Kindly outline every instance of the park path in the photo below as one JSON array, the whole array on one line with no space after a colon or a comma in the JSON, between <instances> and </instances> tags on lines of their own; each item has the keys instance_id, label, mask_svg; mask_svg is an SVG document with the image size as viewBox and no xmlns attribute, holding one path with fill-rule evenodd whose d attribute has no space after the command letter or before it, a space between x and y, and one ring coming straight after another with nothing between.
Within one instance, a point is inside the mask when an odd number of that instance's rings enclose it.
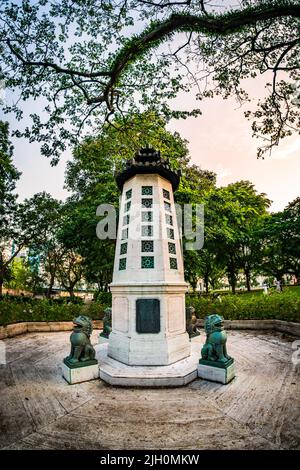
<instances>
[{"instance_id":1,"label":"park path","mask_svg":"<svg viewBox=\"0 0 300 470\"><path fill-rule=\"evenodd\" d=\"M296 366L291 362L293 338L278 333L268 333L228 331L228 351L236 360L236 379L226 386L198 379L183 388L115 388L99 380L70 386L62 378L60 368L61 361L69 352L69 332L29 334L5 340L7 356L7 365L0 365L0 448L9 449L300 449L300 394L299 381L300 365ZM98 330L93 332L92 343L97 343Z\"/></svg>"}]
</instances>

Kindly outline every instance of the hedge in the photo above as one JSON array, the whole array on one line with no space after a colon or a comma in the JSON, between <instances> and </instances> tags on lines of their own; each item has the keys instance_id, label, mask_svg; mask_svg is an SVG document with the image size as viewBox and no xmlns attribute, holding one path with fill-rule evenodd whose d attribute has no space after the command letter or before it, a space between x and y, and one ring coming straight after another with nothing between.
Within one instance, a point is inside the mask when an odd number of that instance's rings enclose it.
<instances>
[{"instance_id":1,"label":"hedge","mask_svg":"<svg viewBox=\"0 0 300 470\"><path fill-rule=\"evenodd\" d=\"M221 301L208 297L198 297L194 295L186 295L186 306L192 305L195 308L196 314L199 318L205 318L206 314L217 313L221 315L226 319L279 319L289 321L300 322L300 290L296 288L294 289L286 289L281 293L273 292L267 296L262 293L251 294L242 296L236 295L227 295L222 297ZM30 298L12 299L5 296L0 301L0 325L25 321L70 321L76 316L80 314L88 315L93 319L102 319L104 310L109 304L110 299L108 297L101 302L97 301L82 305L75 304L71 302L65 301L63 303L52 300L43 300ZM109 303L104 303L106 299Z\"/></svg>"},{"instance_id":2,"label":"hedge","mask_svg":"<svg viewBox=\"0 0 300 470\"><path fill-rule=\"evenodd\" d=\"M276 319L289 321L300 322L300 296L298 290L287 290L281 293L274 292L268 295L260 294L244 296L228 295L221 298L221 300L209 298L191 296L187 295L186 302L188 306L192 305L195 308L196 314L199 318L203 318L207 315L214 313L221 315L226 319L232 320L253 319Z\"/></svg>"},{"instance_id":3,"label":"hedge","mask_svg":"<svg viewBox=\"0 0 300 470\"><path fill-rule=\"evenodd\" d=\"M70 302L58 303L54 302L51 300L40 300L32 299L32 301L27 300L23 302L14 300L0 300L0 325L5 325L18 322L27 321L71 321L76 316L83 314L95 319L102 319L104 310L106 306L98 302L92 302L88 304L81 305Z\"/></svg>"}]
</instances>

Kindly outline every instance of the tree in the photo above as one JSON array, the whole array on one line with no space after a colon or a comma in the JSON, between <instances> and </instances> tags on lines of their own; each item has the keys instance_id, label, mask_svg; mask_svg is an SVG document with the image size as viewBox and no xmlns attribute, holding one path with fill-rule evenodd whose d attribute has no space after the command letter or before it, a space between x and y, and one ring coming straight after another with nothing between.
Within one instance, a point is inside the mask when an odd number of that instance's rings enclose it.
<instances>
[{"instance_id":1,"label":"tree","mask_svg":"<svg viewBox=\"0 0 300 470\"><path fill-rule=\"evenodd\" d=\"M199 170L196 175L196 167L188 167L189 158L187 144L177 133L172 133L166 130L166 121L153 112L128 116L125 128L121 127L122 122L113 120L113 126L105 126L102 133L94 138L88 137L73 151L73 159L68 165L66 175L66 186L74 194L66 201L64 222L59 238L66 248L74 250L82 256L86 280L97 285L99 290L108 290L108 286L112 279L115 244L115 240L106 239L101 241L96 235L96 227L100 217L96 215L97 206L104 203L113 205L118 213L119 194L114 175L116 169L121 169L125 161L132 158L135 152L147 143L160 151L163 157L169 157L173 167L183 167L183 177L179 192L181 199L188 202L190 195L197 192L196 187L202 179L206 185L211 185L215 174ZM193 172L194 178L190 178Z\"/></svg>"},{"instance_id":2,"label":"tree","mask_svg":"<svg viewBox=\"0 0 300 470\"><path fill-rule=\"evenodd\" d=\"M64 255L65 248L55 240L54 240L46 246L48 247L44 247L44 251L42 252L43 268L48 284L46 295L47 298L50 298L52 293L55 281L58 277L58 270L62 263Z\"/></svg>"},{"instance_id":3,"label":"tree","mask_svg":"<svg viewBox=\"0 0 300 470\"><path fill-rule=\"evenodd\" d=\"M186 281L188 281L192 288L195 293L197 287L198 281L201 276L201 268L202 266L200 258L197 251L195 250L188 250L184 252L184 267L185 277Z\"/></svg>"},{"instance_id":4,"label":"tree","mask_svg":"<svg viewBox=\"0 0 300 470\"><path fill-rule=\"evenodd\" d=\"M289 271L294 274L299 282L300 278L300 196L293 201L287 205L283 212L284 216L284 225L283 229L284 235L288 241L286 248L290 258L291 262Z\"/></svg>"},{"instance_id":5,"label":"tree","mask_svg":"<svg viewBox=\"0 0 300 470\"><path fill-rule=\"evenodd\" d=\"M247 290L250 291L251 289L251 278L254 273L258 274L260 268L263 255L262 242L259 236L259 226L263 223L264 217L261 217L254 221L250 228L244 239L241 239L239 250L239 259L240 267L243 271L245 276Z\"/></svg>"},{"instance_id":6,"label":"tree","mask_svg":"<svg viewBox=\"0 0 300 470\"><path fill-rule=\"evenodd\" d=\"M35 265L31 271L33 276L35 271L37 275L43 275L44 281L48 284L46 296L50 298L57 274L58 267L62 259L64 251L58 240L58 233L63 221L63 206L62 202L52 197L49 193L42 192L36 194L30 199L25 201L21 207L25 214L30 214L30 223L32 223L33 232L29 239L28 243L33 257L38 257L43 272L39 272L40 268Z\"/></svg>"},{"instance_id":7,"label":"tree","mask_svg":"<svg viewBox=\"0 0 300 470\"><path fill-rule=\"evenodd\" d=\"M11 276L10 280L6 284L7 287L13 289L19 289L26 290L29 276L29 268L27 264L24 260L23 258L15 258L11 265Z\"/></svg>"},{"instance_id":8,"label":"tree","mask_svg":"<svg viewBox=\"0 0 300 470\"><path fill-rule=\"evenodd\" d=\"M238 275L241 268L245 268L245 246L251 249L249 242L253 229L266 214L266 211L270 204L270 202L264 193L258 194L253 185L248 181L241 181L229 185L225 187L218 188L208 193L205 206L205 242L204 247L211 253L215 253L217 263L221 268L223 265L226 270L229 282L234 294L236 289ZM251 266L248 264L246 272L249 280L251 272Z\"/></svg>"},{"instance_id":9,"label":"tree","mask_svg":"<svg viewBox=\"0 0 300 470\"><path fill-rule=\"evenodd\" d=\"M26 248L30 249L33 255L40 255L42 257L46 250L53 242L56 228L60 202L52 198L49 194L42 192L35 195L29 199L25 199L23 203L18 204L14 195L10 203L10 210L7 216L7 226L3 227L0 232L0 295L1 293L3 284L9 273L11 264L22 249ZM34 278L34 271L32 268L32 279L33 285L37 285L41 282L38 279L38 272Z\"/></svg>"},{"instance_id":10,"label":"tree","mask_svg":"<svg viewBox=\"0 0 300 470\"><path fill-rule=\"evenodd\" d=\"M76 286L82 280L83 276L84 270L82 262L82 258L78 254L71 250L65 252L60 265L58 269L58 279L61 284L69 293L71 297L74 297L74 290Z\"/></svg>"},{"instance_id":11,"label":"tree","mask_svg":"<svg viewBox=\"0 0 300 470\"><path fill-rule=\"evenodd\" d=\"M290 258L286 249L288 241L283 234L283 213L278 212L267 217L260 232L263 243L263 259L261 265L262 272L270 276L273 276L282 283L284 274L288 272L290 264Z\"/></svg>"},{"instance_id":12,"label":"tree","mask_svg":"<svg viewBox=\"0 0 300 470\"><path fill-rule=\"evenodd\" d=\"M8 123L0 121L0 296L2 293L3 282L10 277L10 266L22 247L12 250L11 241L17 234L16 222L17 206L17 195L14 191L16 187L16 183L20 176L20 174L12 163L13 147L9 139L9 128Z\"/></svg>"},{"instance_id":13,"label":"tree","mask_svg":"<svg viewBox=\"0 0 300 470\"><path fill-rule=\"evenodd\" d=\"M226 98L234 95L240 103L249 100L242 81L266 74L266 98L259 103L256 111L247 111L246 116L254 119L252 126L254 136L263 136L266 144L257 150L260 156L284 137L299 131L299 91L295 90L299 79L299 29L300 7L298 0L242 0L238 5L234 2L221 2L217 8L208 0L167 1L163 0L89 0L85 1L23 0L16 4L8 0L2 2L0 10L0 48L2 60L1 75L8 87L19 92L22 100L44 97L45 113L32 113L32 126L15 132L18 137L22 135L42 143L42 152L56 163L67 142L74 144L84 129L97 129L115 113L126 119L127 113L155 109L169 118L195 116L200 113L200 109L178 111L172 107L172 100L180 93L194 91L199 100L219 94ZM18 119L23 118L23 109L16 104L4 107L6 112L15 112ZM44 115L50 116L47 121L43 122Z\"/></svg>"},{"instance_id":14,"label":"tree","mask_svg":"<svg viewBox=\"0 0 300 470\"><path fill-rule=\"evenodd\" d=\"M180 185L177 191L174 196L176 203L181 204L199 204L203 203L205 194L216 187L216 174L211 171L202 169L196 165L188 165L189 160L181 163L181 167L182 175Z\"/></svg>"},{"instance_id":15,"label":"tree","mask_svg":"<svg viewBox=\"0 0 300 470\"><path fill-rule=\"evenodd\" d=\"M204 248L200 251L199 255L201 262L201 267L200 274L204 281L205 288L207 294L209 291L209 285L214 289L216 285L220 279L224 274L224 267L221 265L224 263L218 263L218 259L216 254L208 251L208 250Z\"/></svg>"},{"instance_id":16,"label":"tree","mask_svg":"<svg viewBox=\"0 0 300 470\"><path fill-rule=\"evenodd\" d=\"M288 204L284 211L272 214L267 217L259 232L263 245L263 254L262 269L264 273L273 276L282 283L284 274L294 274L298 280L300 273L300 251L299 247L300 237L300 199L296 198L295 200Z\"/></svg>"},{"instance_id":17,"label":"tree","mask_svg":"<svg viewBox=\"0 0 300 470\"><path fill-rule=\"evenodd\" d=\"M9 127L7 122L0 121L0 232L2 237L6 232L9 236L11 229L11 222L12 214L15 210L16 206L17 195L14 191L16 187L16 184L21 174L15 167L12 162L13 152L13 147L9 139Z\"/></svg>"}]
</instances>

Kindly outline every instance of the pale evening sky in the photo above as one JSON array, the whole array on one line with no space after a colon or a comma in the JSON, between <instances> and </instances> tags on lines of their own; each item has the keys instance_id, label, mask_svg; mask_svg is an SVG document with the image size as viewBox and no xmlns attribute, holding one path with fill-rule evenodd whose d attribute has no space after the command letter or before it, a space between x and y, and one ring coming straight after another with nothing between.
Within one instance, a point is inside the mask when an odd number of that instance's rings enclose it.
<instances>
[{"instance_id":1,"label":"pale evening sky","mask_svg":"<svg viewBox=\"0 0 300 470\"><path fill-rule=\"evenodd\" d=\"M300 195L300 173L299 169L300 149L300 140L299 135L295 135L281 142L279 147L263 160L256 158L256 150L260 142L251 136L251 123L246 120L243 113L249 108L247 104L241 108L234 99L223 100L219 97L200 102L201 116L185 120L173 121L169 126L170 130L179 132L181 136L189 141L189 146L191 161L204 169L216 171L217 177L217 183L220 187L239 180L250 180L259 192L265 192L273 202L270 210L275 211L281 210L291 201ZM70 149L64 153L59 164L55 167L51 167L49 160L39 154L39 144L29 142L24 139L13 139L14 149L14 163L22 173L20 180L17 185L17 191L21 200L41 191L46 191L59 199L65 199L68 194L64 187L64 174L67 161L72 158ZM261 97L265 94L262 79L257 78L245 84L251 98ZM176 108L182 108L199 106L192 92L187 96L183 96L176 99ZM42 108L38 103L26 102L24 106L25 115L35 111L37 107ZM17 128L19 124L15 122L13 116L3 115L0 108L0 119L9 120L11 129Z\"/></svg>"},{"instance_id":2,"label":"pale evening sky","mask_svg":"<svg viewBox=\"0 0 300 470\"><path fill-rule=\"evenodd\" d=\"M224 100L218 98L209 100L201 104L202 116L185 120L174 121L170 124L169 129L178 132L189 141L189 148L192 162L204 169L216 171L218 185L223 186L242 179L252 181L259 192L265 192L273 202L271 211L283 210L287 203L300 196L300 173L299 168L300 138L296 135L282 142L279 147L263 160L256 158L256 148L258 141L251 137L250 123L243 117L243 112L246 108L239 108L235 100ZM14 156L14 163L22 174L17 186L17 191L21 199L32 196L36 192L47 191L57 198L64 199L68 194L63 187L66 162L71 158L71 151L66 151L57 167L51 167L48 159L39 155L39 144L30 144L26 140L12 139L15 147ZM8 119L12 127L17 126L12 117L4 116L0 112L0 119Z\"/></svg>"}]
</instances>

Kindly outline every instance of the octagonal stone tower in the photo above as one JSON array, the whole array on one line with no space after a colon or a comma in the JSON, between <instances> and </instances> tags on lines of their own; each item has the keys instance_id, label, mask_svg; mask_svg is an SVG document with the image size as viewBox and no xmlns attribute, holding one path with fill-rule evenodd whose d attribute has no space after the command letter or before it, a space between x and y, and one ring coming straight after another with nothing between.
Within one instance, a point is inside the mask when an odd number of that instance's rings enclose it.
<instances>
[{"instance_id":1,"label":"octagonal stone tower","mask_svg":"<svg viewBox=\"0 0 300 470\"><path fill-rule=\"evenodd\" d=\"M112 331L109 338L108 356L128 365L169 365L190 356L190 344L185 325L185 294L187 287L184 277L181 242L175 210L173 193L178 187L181 173L172 171L167 160L161 158L159 152L146 147L138 152L133 160L127 162L125 170L115 176L118 186L122 192L118 232L115 257L113 279L110 288L112 295Z\"/></svg>"}]
</instances>

